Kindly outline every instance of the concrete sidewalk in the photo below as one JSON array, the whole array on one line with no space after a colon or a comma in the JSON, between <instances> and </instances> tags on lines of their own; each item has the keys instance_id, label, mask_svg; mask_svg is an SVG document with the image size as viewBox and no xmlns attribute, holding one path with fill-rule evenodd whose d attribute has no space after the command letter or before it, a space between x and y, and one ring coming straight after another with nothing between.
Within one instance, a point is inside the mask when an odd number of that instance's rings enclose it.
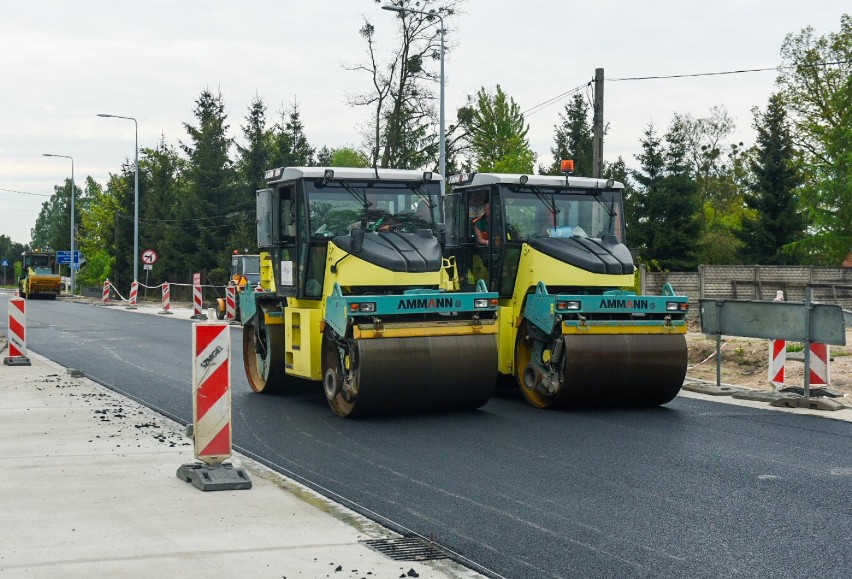
<instances>
[{"instance_id":1,"label":"concrete sidewalk","mask_svg":"<svg viewBox=\"0 0 852 579\"><path fill-rule=\"evenodd\" d=\"M247 470L254 486L250 490L203 492L177 478L176 471L182 464L194 462L193 446L180 425L87 379L71 377L65 369L30 351L31 366L0 366L0 486L4 524L0 526L0 577L165 577L169 576L311 578L481 577L448 559L424 562L395 561L364 545L363 540L399 537L391 531L242 456L235 455L231 462ZM137 313L157 313L151 306L141 306ZM192 312L176 310L175 317L188 317Z\"/></svg>"}]
</instances>

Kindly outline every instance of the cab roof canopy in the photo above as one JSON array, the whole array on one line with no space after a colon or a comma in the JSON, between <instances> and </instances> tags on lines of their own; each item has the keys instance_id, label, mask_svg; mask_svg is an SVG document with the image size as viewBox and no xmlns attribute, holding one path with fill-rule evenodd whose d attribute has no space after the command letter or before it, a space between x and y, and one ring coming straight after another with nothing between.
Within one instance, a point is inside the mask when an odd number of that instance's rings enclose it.
<instances>
[{"instance_id":1,"label":"cab roof canopy","mask_svg":"<svg viewBox=\"0 0 852 579\"><path fill-rule=\"evenodd\" d=\"M592 189L624 189L623 183L613 181L611 187L607 187L607 179L558 175L533 175L490 173L472 173L467 174L454 175L448 178L447 182L456 188L480 186L494 184L508 184L521 185L522 177L526 177L525 184L529 186Z\"/></svg>"},{"instance_id":2,"label":"cab roof canopy","mask_svg":"<svg viewBox=\"0 0 852 579\"><path fill-rule=\"evenodd\" d=\"M334 179L361 180L414 181L421 182L427 181L439 183L443 179L441 175L437 173L426 171L379 168L320 167L282 167L266 171L265 176L267 183L273 183L304 179L321 179L325 177L326 171L332 170Z\"/></svg>"}]
</instances>

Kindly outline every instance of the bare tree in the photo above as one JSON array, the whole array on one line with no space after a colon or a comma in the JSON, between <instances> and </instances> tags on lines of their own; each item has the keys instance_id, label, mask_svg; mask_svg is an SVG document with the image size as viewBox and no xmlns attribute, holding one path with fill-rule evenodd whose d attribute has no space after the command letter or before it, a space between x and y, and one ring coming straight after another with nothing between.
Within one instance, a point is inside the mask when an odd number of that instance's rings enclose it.
<instances>
[{"instance_id":1,"label":"bare tree","mask_svg":"<svg viewBox=\"0 0 852 579\"><path fill-rule=\"evenodd\" d=\"M349 97L349 104L353 106L366 106L372 109L370 125L364 129L366 144L369 148L372 165L384 167L413 168L436 164L438 144L436 125L436 98L432 86L440 81L439 75L441 32L441 16L445 24L464 0L392 0L389 4L404 10L418 10L397 12L398 44L385 60L378 55L375 27L367 17L359 32L366 42L366 58L360 64L345 67L349 70L366 72L370 77L372 87L369 92ZM447 54L447 30L443 30Z\"/></svg>"}]
</instances>

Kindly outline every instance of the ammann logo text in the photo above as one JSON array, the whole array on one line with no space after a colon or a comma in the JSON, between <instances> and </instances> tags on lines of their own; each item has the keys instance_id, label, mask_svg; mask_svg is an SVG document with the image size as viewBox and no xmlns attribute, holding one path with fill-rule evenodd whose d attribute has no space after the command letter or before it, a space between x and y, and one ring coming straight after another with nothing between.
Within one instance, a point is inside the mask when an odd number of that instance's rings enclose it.
<instances>
[{"instance_id":1,"label":"ammann logo text","mask_svg":"<svg viewBox=\"0 0 852 579\"><path fill-rule=\"evenodd\" d=\"M598 308L605 309L648 309L648 300L640 299L636 300L632 299L613 299L602 299Z\"/></svg>"},{"instance_id":2,"label":"ammann logo text","mask_svg":"<svg viewBox=\"0 0 852 579\"><path fill-rule=\"evenodd\" d=\"M447 308L453 307L453 298L449 297L443 297L441 298L414 298L400 299L398 305L398 310L413 309L424 309Z\"/></svg>"}]
</instances>

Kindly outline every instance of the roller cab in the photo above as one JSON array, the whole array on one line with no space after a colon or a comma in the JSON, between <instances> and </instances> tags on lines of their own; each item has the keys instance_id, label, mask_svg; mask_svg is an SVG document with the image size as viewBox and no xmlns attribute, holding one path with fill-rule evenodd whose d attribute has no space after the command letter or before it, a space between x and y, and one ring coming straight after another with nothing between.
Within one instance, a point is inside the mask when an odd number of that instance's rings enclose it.
<instances>
[{"instance_id":1,"label":"roller cab","mask_svg":"<svg viewBox=\"0 0 852 579\"><path fill-rule=\"evenodd\" d=\"M635 266L630 252L625 245L621 183L571 176L535 176L479 173L451 177L452 191L447 197L448 225L454 233L446 251L457 260L462 287L481 277L499 292L499 373L514 376L527 401L537 407L622 404L656 405L667 402L679 392L686 370L686 333L687 298L667 286L661 296L638 295L633 291Z\"/></svg>"},{"instance_id":2,"label":"roller cab","mask_svg":"<svg viewBox=\"0 0 852 579\"><path fill-rule=\"evenodd\" d=\"M380 169L318 168L283 168L267 172L268 188L257 193L261 280L259 289L248 287L240 295L240 320L244 327L244 360L250 385L256 392L284 391L292 380L305 379L319 382L333 411L342 416L467 409L481 407L490 398L497 375L497 293L487 291L484 282L460 292L455 261L443 258L440 243L439 176L421 172Z\"/></svg>"}]
</instances>

